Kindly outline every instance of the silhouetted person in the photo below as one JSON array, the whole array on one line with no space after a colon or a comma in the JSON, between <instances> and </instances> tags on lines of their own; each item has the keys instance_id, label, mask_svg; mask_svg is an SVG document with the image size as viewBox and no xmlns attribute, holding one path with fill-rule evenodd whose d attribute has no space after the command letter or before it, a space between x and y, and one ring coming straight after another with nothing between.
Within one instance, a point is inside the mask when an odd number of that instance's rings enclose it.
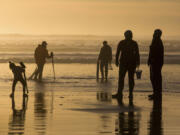
<instances>
[{"instance_id":1,"label":"silhouetted person","mask_svg":"<svg viewBox=\"0 0 180 135\"><path fill-rule=\"evenodd\" d=\"M128 30L124 33L125 39L121 41L120 42L118 45L116 55L116 66L119 66L119 77L118 86L118 90L117 94L111 96L114 98L119 98L123 96L122 92L124 87L124 80L126 73L127 72L128 72L129 82L129 98L133 98L133 92L135 83L134 82L134 76L136 68L137 67L139 67L140 63L139 49L138 46L137 42L136 42L133 40L132 39L133 35L131 31L129 30ZM120 56L120 61L119 59Z\"/></svg>"},{"instance_id":2,"label":"silhouetted person","mask_svg":"<svg viewBox=\"0 0 180 135\"><path fill-rule=\"evenodd\" d=\"M164 62L164 50L163 43L161 39L162 31L158 29L157 28L154 32L154 33L151 45L150 46L149 56L148 60L148 64L150 68L150 79L152 84L153 90L153 95L149 95L150 99L152 99L152 98L161 96L162 92L162 77L161 72Z\"/></svg>"},{"instance_id":3,"label":"silhouetted person","mask_svg":"<svg viewBox=\"0 0 180 135\"><path fill-rule=\"evenodd\" d=\"M12 87L12 93L10 95L12 98L14 96L15 88L18 81L22 83L21 84L23 85L23 96L27 96L26 92L27 84L25 76L25 66L24 65L18 66L17 67L14 63L10 62L9 63L9 67L12 71L14 75L14 77Z\"/></svg>"},{"instance_id":4,"label":"silhouetted person","mask_svg":"<svg viewBox=\"0 0 180 135\"><path fill-rule=\"evenodd\" d=\"M46 58L51 58L53 57L53 53L51 51L51 55L48 54L47 46L47 42L45 41L43 41L41 45L37 45L39 46L35 49L35 54L34 54L36 65L37 63L37 71L36 69L34 79L39 79L41 82L42 78L42 77L44 65L46 62Z\"/></svg>"},{"instance_id":5,"label":"silhouetted person","mask_svg":"<svg viewBox=\"0 0 180 135\"><path fill-rule=\"evenodd\" d=\"M128 110L130 111L124 112L125 111L119 112L118 119L116 122L116 126L115 126L116 128L115 129L116 135L138 135L139 133L139 125L140 117L139 113L136 112L132 110L133 111ZM118 101L118 105L121 107L125 107L123 101L123 99L122 98L118 98L117 101ZM129 109L133 109L134 107L133 101L131 98L129 101L129 106L128 104Z\"/></svg>"},{"instance_id":6,"label":"silhouetted person","mask_svg":"<svg viewBox=\"0 0 180 135\"><path fill-rule=\"evenodd\" d=\"M25 116L27 108L28 97L27 99L27 97L23 97L22 108L20 109L16 109L14 97L12 97L12 112L13 112L11 120L10 118L9 126L9 130L8 134L10 135L15 134L22 134L20 135L24 134L25 129L24 128L25 120Z\"/></svg>"},{"instance_id":7,"label":"silhouetted person","mask_svg":"<svg viewBox=\"0 0 180 135\"><path fill-rule=\"evenodd\" d=\"M147 128L151 131L149 131L149 135L163 135L162 122L162 98L161 95L158 99L154 99L153 102L153 106L152 111L150 115L149 127Z\"/></svg>"},{"instance_id":8,"label":"silhouetted person","mask_svg":"<svg viewBox=\"0 0 180 135\"><path fill-rule=\"evenodd\" d=\"M111 64L112 58L112 50L110 46L108 45L107 41L104 41L103 43L103 47L101 48L100 53L98 59L99 62L100 60L100 66L101 76L103 80L104 78L104 67L105 69L105 78L107 81L108 75L108 64Z\"/></svg>"}]
</instances>

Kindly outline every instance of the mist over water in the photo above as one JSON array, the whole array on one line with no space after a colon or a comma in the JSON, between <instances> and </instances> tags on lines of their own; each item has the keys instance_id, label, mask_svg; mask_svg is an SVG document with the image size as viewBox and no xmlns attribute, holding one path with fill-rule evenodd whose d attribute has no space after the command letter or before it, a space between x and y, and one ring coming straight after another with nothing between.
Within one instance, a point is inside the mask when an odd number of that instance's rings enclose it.
<instances>
[{"instance_id":1,"label":"mist over water","mask_svg":"<svg viewBox=\"0 0 180 135\"><path fill-rule=\"evenodd\" d=\"M7 62L11 60L16 62L23 61L27 63L34 63L34 51L38 44L41 44L42 41L45 40L48 42L48 48L49 52L53 51L55 55L55 63L96 63L97 58L101 47L104 40L107 40L111 47L112 47L113 55L115 55L117 45L119 41L123 39L123 37L111 36L90 36L92 35L86 36L54 36L32 36L14 35L10 35L2 36L1 34L0 39L0 62L2 63ZM180 41L174 40L164 40L165 54L165 63L170 64L179 64L180 52ZM141 58L141 63L146 63L149 49L149 45L151 44L151 39L147 40L142 40L134 39L138 42ZM51 61L46 61L49 62Z\"/></svg>"}]
</instances>

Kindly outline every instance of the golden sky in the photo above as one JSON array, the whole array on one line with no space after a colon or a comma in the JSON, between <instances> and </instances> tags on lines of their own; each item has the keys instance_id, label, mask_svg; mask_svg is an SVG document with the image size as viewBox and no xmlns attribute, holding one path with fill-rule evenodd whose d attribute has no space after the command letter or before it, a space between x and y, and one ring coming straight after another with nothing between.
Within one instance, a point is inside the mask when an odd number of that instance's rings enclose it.
<instances>
[{"instance_id":1,"label":"golden sky","mask_svg":"<svg viewBox=\"0 0 180 135\"><path fill-rule=\"evenodd\" d=\"M173 36L173 35L180 36L180 0L0 0L0 33L9 33L32 34L82 34L105 35L122 35L126 29L131 29L135 33L140 36L147 35L152 35L153 30L156 28L161 28L166 35Z\"/></svg>"}]
</instances>

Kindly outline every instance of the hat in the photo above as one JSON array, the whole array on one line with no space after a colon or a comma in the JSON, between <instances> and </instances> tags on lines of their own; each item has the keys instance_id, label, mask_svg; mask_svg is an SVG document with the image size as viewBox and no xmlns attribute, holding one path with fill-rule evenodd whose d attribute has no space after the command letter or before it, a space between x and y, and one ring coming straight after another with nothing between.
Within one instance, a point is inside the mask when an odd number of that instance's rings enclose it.
<instances>
[{"instance_id":1,"label":"hat","mask_svg":"<svg viewBox=\"0 0 180 135\"><path fill-rule=\"evenodd\" d=\"M103 44L107 44L107 41L103 41Z\"/></svg>"},{"instance_id":2,"label":"hat","mask_svg":"<svg viewBox=\"0 0 180 135\"><path fill-rule=\"evenodd\" d=\"M47 45L47 42L46 41L42 41L42 45Z\"/></svg>"}]
</instances>

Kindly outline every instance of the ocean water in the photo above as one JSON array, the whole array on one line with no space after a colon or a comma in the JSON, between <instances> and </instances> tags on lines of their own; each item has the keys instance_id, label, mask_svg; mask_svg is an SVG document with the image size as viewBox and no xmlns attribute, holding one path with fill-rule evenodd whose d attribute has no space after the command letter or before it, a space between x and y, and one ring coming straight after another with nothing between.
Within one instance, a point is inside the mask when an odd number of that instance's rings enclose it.
<instances>
[{"instance_id":1,"label":"ocean water","mask_svg":"<svg viewBox=\"0 0 180 135\"><path fill-rule=\"evenodd\" d=\"M123 37L103 36L48 36L33 36L13 35L0 35L0 62L3 63L8 61L11 60L16 62L23 61L27 63L33 63L34 61L34 51L38 44L40 44L45 39L48 43L48 48L49 52L53 51L55 55L54 59L56 63L85 63L87 64L92 63L96 63L97 58L101 47L104 40L107 40L110 46L112 47L113 55L114 56L115 54L118 42L123 39ZM165 63L168 64L178 64L180 63L179 58L180 60L180 41L174 40L164 40L165 54ZM151 44L151 39L147 40L135 39L138 43L141 57L141 63L146 63L148 55L149 48L150 42ZM49 62L51 61L46 61Z\"/></svg>"},{"instance_id":2,"label":"ocean water","mask_svg":"<svg viewBox=\"0 0 180 135\"><path fill-rule=\"evenodd\" d=\"M85 91L95 91L104 90L100 87L106 84L106 82L101 82L101 79L97 81L96 78L96 64L66 64L56 63L55 66L55 72L56 78L54 81L53 77L53 73L52 64L49 63L45 65L45 66L43 74L43 84L48 86L48 87L52 85L56 88L57 92L60 88L65 88L70 89L74 91L78 91L79 89ZM163 67L162 76L163 74L163 90L164 92L175 93L180 92L180 84L179 80L180 74L180 65L174 64L168 64ZM143 70L142 77L139 81L135 75L135 81L136 85L135 88L135 92L152 92L152 89L150 81L149 69L147 65L143 64L139 68ZM8 63L1 63L0 65L1 69L0 76L0 82L2 82L1 86L3 90L4 85L6 85L10 91L11 87L13 76ZM112 92L116 92L117 88L118 78L118 69L114 64L113 66L113 70L109 70L109 78L108 85L107 89L111 90ZM36 65L34 64L26 64L27 68L26 69L26 74L28 78L32 73L36 67ZM32 86L34 86L34 81L30 80L28 80L29 89L30 91L36 89ZM127 75L126 73L125 84L125 91L128 91L128 80ZM21 85L19 84L16 86L21 89Z\"/></svg>"},{"instance_id":3,"label":"ocean water","mask_svg":"<svg viewBox=\"0 0 180 135\"><path fill-rule=\"evenodd\" d=\"M34 36L12 35L0 35L0 66L2 70L0 77L0 81L6 81L12 79L12 74L8 67L8 61L13 61L17 63L23 61L27 66L27 76L30 76L35 68L33 52L36 47L39 44L45 39L48 43L48 48L49 52L53 51L55 55L54 57L56 76L56 82L61 84L61 86L65 85L72 86L81 86L85 88L90 86L96 88L96 75L96 63L100 48L101 48L103 40L107 40L112 47L113 55L115 55L117 45L119 41L123 39L123 37L103 36L52 36ZM179 78L180 50L180 41L170 40L164 40L165 56L165 64L163 69L163 73L164 91L179 91ZM141 68L143 71L143 75L141 80L137 80L137 90L151 90L151 87L149 79L149 68L146 66L150 42L150 40L137 40L139 47L141 59ZM52 82L52 70L51 59L48 59L44 71L44 77L46 82ZM109 75L112 82L112 89L117 89L118 69L113 65L113 71L109 70Z\"/></svg>"}]
</instances>

